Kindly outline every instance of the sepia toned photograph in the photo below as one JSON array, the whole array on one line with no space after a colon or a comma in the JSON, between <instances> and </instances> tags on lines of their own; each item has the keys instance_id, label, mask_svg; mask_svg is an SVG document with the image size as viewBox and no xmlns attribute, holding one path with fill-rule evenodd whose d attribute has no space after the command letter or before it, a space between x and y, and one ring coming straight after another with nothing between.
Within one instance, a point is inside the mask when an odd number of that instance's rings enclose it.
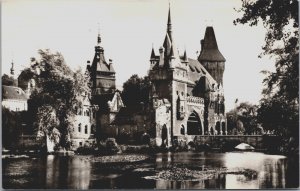
<instances>
[{"instance_id":1,"label":"sepia toned photograph","mask_svg":"<svg viewBox=\"0 0 300 191\"><path fill-rule=\"evenodd\" d=\"M1 18L1 81L2 85L1 134L2 145L1 157L1 189L59 189L63 190L118 189L173 190L190 189L299 189L299 0L60 0L0 0Z\"/></svg>"}]
</instances>

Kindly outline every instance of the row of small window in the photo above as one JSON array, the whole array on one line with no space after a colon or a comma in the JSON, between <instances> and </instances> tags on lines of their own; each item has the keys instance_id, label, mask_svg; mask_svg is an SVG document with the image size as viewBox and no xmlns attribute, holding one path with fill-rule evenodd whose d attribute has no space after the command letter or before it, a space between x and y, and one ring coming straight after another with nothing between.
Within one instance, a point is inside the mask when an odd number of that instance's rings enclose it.
<instances>
[{"instance_id":1,"label":"row of small window","mask_svg":"<svg viewBox=\"0 0 300 191\"><path fill-rule=\"evenodd\" d=\"M83 111L82 109L78 109L80 110L77 110L77 115L91 116L90 115L90 111L89 110L85 110Z\"/></svg>"},{"instance_id":2,"label":"row of small window","mask_svg":"<svg viewBox=\"0 0 300 191\"><path fill-rule=\"evenodd\" d=\"M87 134L88 134L88 125L85 125L84 128L84 133ZM78 126L78 132L80 133L82 129L81 123L79 123Z\"/></svg>"},{"instance_id":3,"label":"row of small window","mask_svg":"<svg viewBox=\"0 0 300 191\"><path fill-rule=\"evenodd\" d=\"M89 110L85 110L83 111L82 109L78 109L80 110L77 110L76 114L77 112L77 115L90 116L91 115ZM96 113L94 112L90 112L92 113L92 117L95 118L96 117Z\"/></svg>"}]
</instances>

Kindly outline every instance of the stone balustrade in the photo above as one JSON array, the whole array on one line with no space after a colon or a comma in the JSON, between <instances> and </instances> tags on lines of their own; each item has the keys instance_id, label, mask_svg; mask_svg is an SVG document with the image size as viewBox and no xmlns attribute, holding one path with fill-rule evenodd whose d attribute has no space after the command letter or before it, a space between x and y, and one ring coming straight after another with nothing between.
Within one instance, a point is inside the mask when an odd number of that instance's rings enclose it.
<instances>
[{"instance_id":1,"label":"stone balustrade","mask_svg":"<svg viewBox=\"0 0 300 191\"><path fill-rule=\"evenodd\" d=\"M188 96L186 99L188 103L200 104L204 104L204 99L200 97Z\"/></svg>"}]
</instances>

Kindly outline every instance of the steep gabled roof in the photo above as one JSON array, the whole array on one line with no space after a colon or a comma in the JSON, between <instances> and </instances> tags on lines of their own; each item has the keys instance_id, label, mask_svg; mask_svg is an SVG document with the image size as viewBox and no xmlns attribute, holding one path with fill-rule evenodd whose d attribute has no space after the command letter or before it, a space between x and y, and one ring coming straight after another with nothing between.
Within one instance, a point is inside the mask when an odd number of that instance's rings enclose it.
<instances>
[{"instance_id":1,"label":"steep gabled roof","mask_svg":"<svg viewBox=\"0 0 300 191\"><path fill-rule=\"evenodd\" d=\"M21 88L14 86L8 86L2 85L2 100L7 99L17 100L21 100L25 101L29 99L28 98L26 94Z\"/></svg>"},{"instance_id":2,"label":"steep gabled roof","mask_svg":"<svg viewBox=\"0 0 300 191\"><path fill-rule=\"evenodd\" d=\"M91 69L94 70L104 72L108 72L115 73L115 71L112 65L112 64L107 63L107 62L104 55L104 51L102 47L98 46L96 46L95 49L95 55L92 64Z\"/></svg>"},{"instance_id":3,"label":"steep gabled roof","mask_svg":"<svg viewBox=\"0 0 300 191\"><path fill-rule=\"evenodd\" d=\"M188 58L188 67L189 65L188 74L188 79L193 82L199 81L200 77L205 76L207 80L211 87L213 83L214 84L218 84L217 83L215 80L204 67L199 61L194 59ZM183 60L183 57L182 58Z\"/></svg>"},{"instance_id":4,"label":"steep gabled roof","mask_svg":"<svg viewBox=\"0 0 300 191\"><path fill-rule=\"evenodd\" d=\"M216 61L225 62L226 60L221 53L218 48L217 42L215 36L214 30L213 27L207 27L206 30L205 35L203 40L201 40L201 50L200 54L198 58L199 61Z\"/></svg>"}]
</instances>

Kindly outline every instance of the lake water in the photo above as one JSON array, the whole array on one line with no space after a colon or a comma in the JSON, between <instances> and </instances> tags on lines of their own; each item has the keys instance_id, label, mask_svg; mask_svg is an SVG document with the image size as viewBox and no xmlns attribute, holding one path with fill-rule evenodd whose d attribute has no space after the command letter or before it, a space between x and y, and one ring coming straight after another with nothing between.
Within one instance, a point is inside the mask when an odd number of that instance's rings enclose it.
<instances>
[{"instance_id":1,"label":"lake water","mask_svg":"<svg viewBox=\"0 0 300 191\"><path fill-rule=\"evenodd\" d=\"M224 189L246 189L269 188L292 188L299 187L299 161L287 158L280 155L271 155L255 152L238 152L216 153L206 153L181 152L177 153L161 153L151 156L151 159L143 162L111 165L91 161L87 160L87 156L57 156L51 155L38 157L20 158L5 158L2 160L3 188L59 188L64 189L68 188L73 189L114 188L134 188L138 189L143 188L154 189L202 189L207 188ZM257 172L257 176L253 177L248 177L242 174L221 174L202 180L173 181L160 179L156 180L147 178L153 176L165 168L170 168L177 165L186 165L190 167L220 168L224 167L228 169L241 168L253 170Z\"/></svg>"}]
</instances>

